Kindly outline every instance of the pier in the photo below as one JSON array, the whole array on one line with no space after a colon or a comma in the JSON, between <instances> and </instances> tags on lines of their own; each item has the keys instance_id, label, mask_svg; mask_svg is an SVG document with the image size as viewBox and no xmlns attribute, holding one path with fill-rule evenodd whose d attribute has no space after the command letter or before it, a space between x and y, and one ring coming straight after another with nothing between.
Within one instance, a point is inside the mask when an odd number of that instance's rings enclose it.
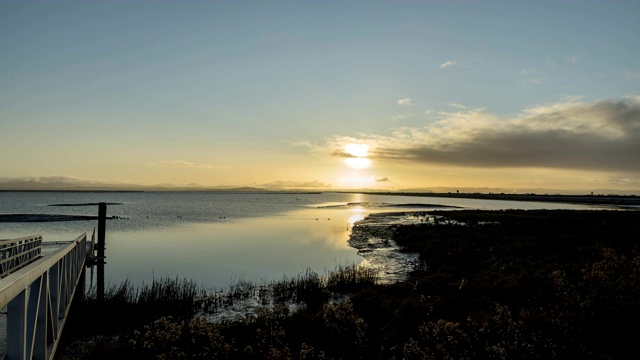
<instances>
[{"instance_id":1,"label":"pier","mask_svg":"<svg viewBox=\"0 0 640 360\"><path fill-rule=\"evenodd\" d=\"M82 234L71 241L43 242L42 235L36 235L13 239L0 240L0 360L53 360L76 291L84 294L85 274L85 266L98 265L98 293L104 290L104 264L106 203L99 203L98 244L95 243L95 230L90 242L86 240L88 235Z\"/></svg>"}]
</instances>

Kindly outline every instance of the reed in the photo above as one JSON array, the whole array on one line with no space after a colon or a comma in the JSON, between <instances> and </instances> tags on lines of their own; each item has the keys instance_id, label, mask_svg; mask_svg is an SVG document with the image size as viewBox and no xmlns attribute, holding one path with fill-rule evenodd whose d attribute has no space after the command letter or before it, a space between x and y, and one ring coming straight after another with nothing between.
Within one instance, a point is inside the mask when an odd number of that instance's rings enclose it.
<instances>
[{"instance_id":1,"label":"reed","mask_svg":"<svg viewBox=\"0 0 640 360\"><path fill-rule=\"evenodd\" d=\"M376 285L379 281L379 276L378 271L369 267L358 266L357 264L353 264L349 265L341 265L335 270L327 274L327 287L334 292L343 293L362 289L363 288Z\"/></svg>"},{"instance_id":2,"label":"reed","mask_svg":"<svg viewBox=\"0 0 640 360\"><path fill-rule=\"evenodd\" d=\"M74 307L68 333L82 335L92 335L93 330L86 332L86 328L93 329L97 332L116 333L147 324L161 317L170 316L177 321L185 321L201 315L208 316L222 314L232 309L236 312L249 311L261 306L272 307L278 305L297 304L317 308L328 302L331 297L360 290L364 287L376 285L378 277L374 270L361 267L355 264L342 265L321 275L309 269L292 276L283 276L281 280L253 282L241 279L231 282L226 289L207 289L188 279L172 278L154 278L151 283L137 286L126 280L119 284L108 287L102 300L98 297L95 289L90 289ZM101 323L101 331L96 329L92 324Z\"/></svg>"},{"instance_id":3,"label":"reed","mask_svg":"<svg viewBox=\"0 0 640 360\"><path fill-rule=\"evenodd\" d=\"M320 306L328 301L331 297L357 291L368 286L373 286L378 283L378 271L353 264L341 265L331 271L326 271L323 276L309 269L301 273L291 276L284 275L281 280L263 281L256 283L244 280L239 280L229 284L228 289L213 291L204 296L204 301L201 313L208 314L220 314L231 308L236 308L243 302L248 302L252 301L262 306L270 306L292 304L301 304L314 307Z\"/></svg>"}]
</instances>

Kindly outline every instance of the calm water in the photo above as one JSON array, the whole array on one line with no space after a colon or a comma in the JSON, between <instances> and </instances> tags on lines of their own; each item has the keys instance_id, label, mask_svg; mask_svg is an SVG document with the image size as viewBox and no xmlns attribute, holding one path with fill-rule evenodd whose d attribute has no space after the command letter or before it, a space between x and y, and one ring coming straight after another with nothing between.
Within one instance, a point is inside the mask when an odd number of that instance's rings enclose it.
<instances>
[{"instance_id":1,"label":"calm water","mask_svg":"<svg viewBox=\"0 0 640 360\"><path fill-rule=\"evenodd\" d=\"M127 278L135 283L149 282L154 278L167 276L191 278L206 286L219 288L240 279L253 281L279 279L284 275L296 274L308 268L319 273L335 268L337 264L357 263L362 260L347 243L350 232L349 227L371 213L429 209L429 205L442 205L484 209L584 209L592 207L579 205L525 202L329 193L315 194L193 193L68 193L46 192L0 192L0 214L48 214L97 215L97 206L63 207L49 205L106 202L120 205L108 205L108 215L126 218L107 221L107 250L106 281L117 284ZM0 223L0 240L36 234L42 234L45 241L71 240L83 233L91 234L98 221L74 221L41 223Z\"/></svg>"}]
</instances>

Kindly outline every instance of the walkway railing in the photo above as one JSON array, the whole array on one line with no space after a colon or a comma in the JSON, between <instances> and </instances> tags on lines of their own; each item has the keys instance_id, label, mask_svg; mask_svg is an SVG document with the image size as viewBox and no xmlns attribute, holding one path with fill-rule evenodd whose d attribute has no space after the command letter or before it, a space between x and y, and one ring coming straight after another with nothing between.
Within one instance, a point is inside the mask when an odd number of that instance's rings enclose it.
<instances>
[{"instance_id":1,"label":"walkway railing","mask_svg":"<svg viewBox=\"0 0 640 360\"><path fill-rule=\"evenodd\" d=\"M71 242L60 244L60 250L46 254L38 260L0 279L0 308L6 308L7 323L6 354L8 359L49 359L53 358L76 288L82 276L86 253L86 233Z\"/></svg>"},{"instance_id":2,"label":"walkway railing","mask_svg":"<svg viewBox=\"0 0 640 360\"><path fill-rule=\"evenodd\" d=\"M41 255L42 239L42 235L35 235L33 236L7 240L0 240L0 279L19 269L38 259Z\"/></svg>"}]
</instances>

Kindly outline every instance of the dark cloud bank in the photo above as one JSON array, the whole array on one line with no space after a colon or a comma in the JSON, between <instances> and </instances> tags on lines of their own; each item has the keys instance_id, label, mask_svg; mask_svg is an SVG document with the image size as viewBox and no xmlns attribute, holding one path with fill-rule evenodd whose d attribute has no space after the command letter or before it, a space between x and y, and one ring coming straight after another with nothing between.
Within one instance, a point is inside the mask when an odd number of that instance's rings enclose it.
<instances>
[{"instance_id":1,"label":"dark cloud bank","mask_svg":"<svg viewBox=\"0 0 640 360\"><path fill-rule=\"evenodd\" d=\"M412 161L476 167L535 167L605 171L640 172L640 97L618 100L604 100L588 103L573 101L528 109L521 116L511 119L500 119L481 110L462 113L453 113L429 127L421 129L405 129L389 138L376 140L380 145L371 155L378 158L402 159Z\"/></svg>"}]
</instances>

